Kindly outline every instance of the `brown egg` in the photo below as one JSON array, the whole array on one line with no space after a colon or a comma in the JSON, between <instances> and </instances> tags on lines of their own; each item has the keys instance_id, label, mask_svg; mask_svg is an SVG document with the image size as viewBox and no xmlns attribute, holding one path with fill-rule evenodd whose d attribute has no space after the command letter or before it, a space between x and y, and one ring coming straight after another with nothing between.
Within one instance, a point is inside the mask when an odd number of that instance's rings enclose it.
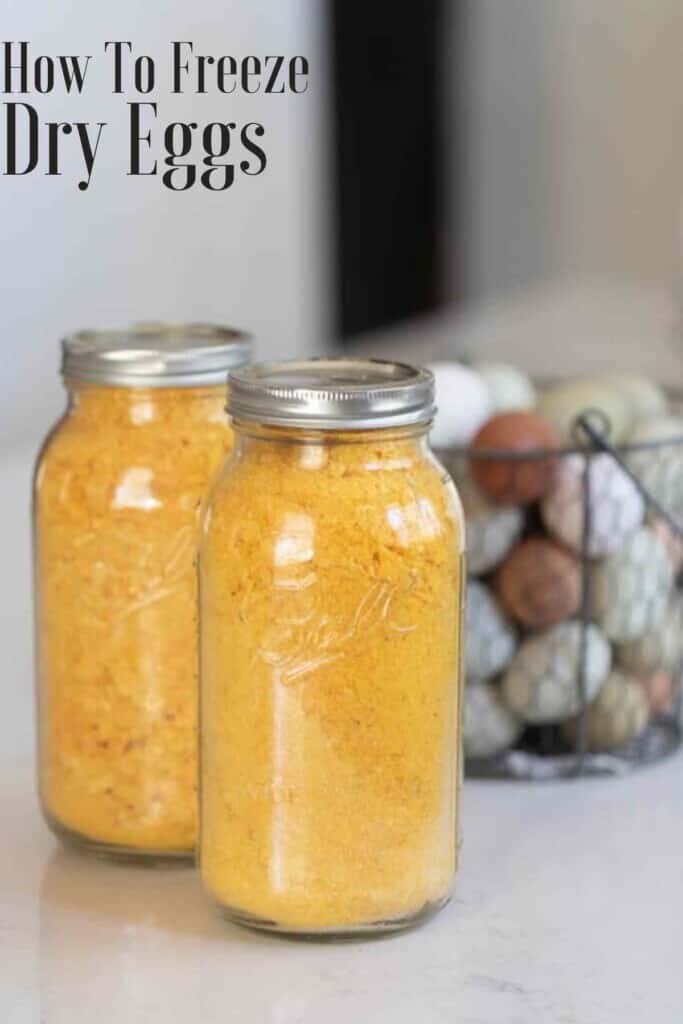
<instances>
[{"instance_id":1,"label":"brown egg","mask_svg":"<svg viewBox=\"0 0 683 1024\"><path fill-rule=\"evenodd\" d=\"M479 431L473 441L470 460L470 472L475 481L491 500L499 504L529 504L543 497L552 487L559 462L551 450L557 449L560 443L554 428L536 413L518 411L500 414L489 420ZM510 457L495 458L497 452L510 453ZM534 453L533 457L523 458L524 453Z\"/></svg>"},{"instance_id":2,"label":"brown egg","mask_svg":"<svg viewBox=\"0 0 683 1024\"><path fill-rule=\"evenodd\" d=\"M646 693L651 712L655 716L672 711L678 688L678 683L674 675L665 671L659 671L646 680L642 680L642 684Z\"/></svg>"},{"instance_id":3,"label":"brown egg","mask_svg":"<svg viewBox=\"0 0 683 1024\"><path fill-rule=\"evenodd\" d=\"M675 576L680 574L683 569L683 540L677 535L673 531L666 521L659 516L653 515L650 520L649 524L651 528L657 535L663 543L669 556Z\"/></svg>"},{"instance_id":4,"label":"brown egg","mask_svg":"<svg viewBox=\"0 0 683 1024\"><path fill-rule=\"evenodd\" d=\"M547 628L572 617L579 611L582 591L582 575L580 563L576 557L553 541L542 538L530 538L517 545L498 571L495 584L500 601L511 616L524 626L533 629Z\"/></svg>"}]
</instances>

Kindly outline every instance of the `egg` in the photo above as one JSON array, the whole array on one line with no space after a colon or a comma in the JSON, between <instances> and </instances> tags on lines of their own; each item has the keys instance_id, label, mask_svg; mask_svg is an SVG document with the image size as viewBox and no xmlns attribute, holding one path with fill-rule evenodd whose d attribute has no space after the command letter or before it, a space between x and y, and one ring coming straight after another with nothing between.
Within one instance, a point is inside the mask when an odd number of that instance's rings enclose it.
<instances>
[{"instance_id":1,"label":"egg","mask_svg":"<svg viewBox=\"0 0 683 1024\"><path fill-rule=\"evenodd\" d=\"M597 697L589 706L587 712L587 732L588 748L592 751L609 751L620 747L638 737L647 726L650 715L649 703L644 689L638 680L615 669L603 684ZM578 720L574 719L564 725L563 732L570 742L575 743L578 735Z\"/></svg>"},{"instance_id":2,"label":"egg","mask_svg":"<svg viewBox=\"0 0 683 1024\"><path fill-rule=\"evenodd\" d=\"M602 377L586 377L564 381L543 391L537 405L537 412L543 416L551 423L562 440L566 442L573 442L573 427L578 416L590 410L597 410L605 416L609 425L609 440L614 443L618 443L626 436L632 425L632 415L627 401L614 386L607 384Z\"/></svg>"},{"instance_id":3,"label":"egg","mask_svg":"<svg viewBox=\"0 0 683 1024\"><path fill-rule=\"evenodd\" d=\"M465 756L469 758L489 758L501 754L517 742L524 728L523 723L505 706L495 685L488 683L476 683L465 688L463 703L463 743Z\"/></svg>"},{"instance_id":4,"label":"egg","mask_svg":"<svg viewBox=\"0 0 683 1024\"><path fill-rule=\"evenodd\" d=\"M659 622L638 638L630 642L617 645L616 655L619 666L637 676L646 677L662 670L671 671L679 665L683 659L683 600L680 595L676 595L667 608Z\"/></svg>"},{"instance_id":5,"label":"egg","mask_svg":"<svg viewBox=\"0 0 683 1024\"><path fill-rule=\"evenodd\" d=\"M517 644L516 632L498 604L497 600L487 586L479 581L469 580L467 584L465 649L465 671L468 680L487 680L500 673L509 663L515 651Z\"/></svg>"},{"instance_id":6,"label":"egg","mask_svg":"<svg viewBox=\"0 0 683 1024\"><path fill-rule=\"evenodd\" d=\"M601 375L604 382L618 391L629 407L632 421L635 423L640 420L665 415L668 409L668 401L663 388L651 379L642 375L610 372L609 374Z\"/></svg>"},{"instance_id":7,"label":"egg","mask_svg":"<svg viewBox=\"0 0 683 1024\"><path fill-rule=\"evenodd\" d=\"M489 390L480 375L474 370L456 362L436 362L428 366L435 378L435 392L437 411L430 436L430 444L436 449L466 446L482 426L493 414L493 404Z\"/></svg>"},{"instance_id":8,"label":"egg","mask_svg":"<svg viewBox=\"0 0 683 1024\"><path fill-rule=\"evenodd\" d=\"M579 679L581 659L583 625L576 621L562 623L542 632L531 635L523 641L502 680L502 694L506 704L517 716L531 724L544 724L557 723L579 712L581 704ZM587 625L585 635L586 665L585 690L587 701L594 700L610 671L612 658L610 645L597 627L592 623Z\"/></svg>"},{"instance_id":9,"label":"egg","mask_svg":"<svg viewBox=\"0 0 683 1024\"><path fill-rule=\"evenodd\" d=\"M628 536L642 524L645 516L645 503L636 486L615 460L607 452L589 455L573 454L563 458L552 489L541 504L541 516L548 532L577 553L581 553L584 535L585 497L584 469L589 458L590 534L587 554L592 558L604 556L621 547Z\"/></svg>"},{"instance_id":10,"label":"egg","mask_svg":"<svg viewBox=\"0 0 683 1024\"><path fill-rule=\"evenodd\" d=\"M640 422L631 433L628 440L628 446L646 444L647 448L628 452L626 457L629 467L645 488L679 524L683 525L683 418L673 417L660 417Z\"/></svg>"},{"instance_id":11,"label":"egg","mask_svg":"<svg viewBox=\"0 0 683 1024\"><path fill-rule=\"evenodd\" d=\"M558 439L552 428L539 416L531 412L509 412L496 415L479 430L473 441L470 460L470 472L474 480L490 499L498 504L525 505L534 502L548 492L554 483L557 467L557 457L552 451L558 447ZM489 455L501 451L509 453L509 457L494 458ZM535 453L534 457L524 458L525 453Z\"/></svg>"},{"instance_id":12,"label":"egg","mask_svg":"<svg viewBox=\"0 0 683 1024\"><path fill-rule=\"evenodd\" d=\"M531 629L547 628L575 615L580 608L582 593L582 576L581 565L576 557L554 542L544 538L531 538L520 542L499 570L496 579L496 590L502 605L509 615L524 626Z\"/></svg>"},{"instance_id":13,"label":"egg","mask_svg":"<svg viewBox=\"0 0 683 1024\"><path fill-rule=\"evenodd\" d=\"M648 701L651 715L658 716L671 713L674 709L679 688L679 682L674 674L664 671L660 671L641 681Z\"/></svg>"},{"instance_id":14,"label":"egg","mask_svg":"<svg viewBox=\"0 0 683 1024\"><path fill-rule=\"evenodd\" d=\"M519 538L524 526L524 514L520 508L512 506L496 506L487 499L468 474L466 478L459 478L458 486L465 516L466 529L467 567L470 574L477 576L489 572L502 562Z\"/></svg>"},{"instance_id":15,"label":"egg","mask_svg":"<svg viewBox=\"0 0 683 1024\"><path fill-rule=\"evenodd\" d=\"M490 393L494 411L499 412L534 409L537 399L536 390L530 378L516 367L501 363L475 363L474 368L482 378Z\"/></svg>"},{"instance_id":16,"label":"egg","mask_svg":"<svg viewBox=\"0 0 683 1024\"><path fill-rule=\"evenodd\" d=\"M591 574L591 603L594 616L606 635L614 642L624 644L641 638L660 623L665 615L674 581L671 563L664 545L654 532L647 527L642 527L627 539L622 548L594 567Z\"/></svg>"},{"instance_id":17,"label":"egg","mask_svg":"<svg viewBox=\"0 0 683 1024\"><path fill-rule=\"evenodd\" d=\"M635 425L628 438L628 445L645 443L680 442L683 438L683 417L670 415L651 417L641 421Z\"/></svg>"},{"instance_id":18,"label":"egg","mask_svg":"<svg viewBox=\"0 0 683 1024\"><path fill-rule=\"evenodd\" d=\"M674 576L678 576L683 569L683 538L673 531L671 527L663 518L655 514L648 517L648 525L664 544L670 559Z\"/></svg>"}]
</instances>

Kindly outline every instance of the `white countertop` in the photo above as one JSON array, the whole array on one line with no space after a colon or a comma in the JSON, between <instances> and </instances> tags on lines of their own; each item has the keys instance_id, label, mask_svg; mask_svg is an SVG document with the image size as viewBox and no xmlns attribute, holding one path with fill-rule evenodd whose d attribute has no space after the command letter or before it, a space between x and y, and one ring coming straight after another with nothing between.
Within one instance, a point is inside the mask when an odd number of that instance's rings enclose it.
<instances>
[{"instance_id":1,"label":"white countertop","mask_svg":"<svg viewBox=\"0 0 683 1024\"><path fill-rule=\"evenodd\" d=\"M465 847L455 899L434 921L413 932L381 940L334 945L309 945L251 933L225 923L204 900L192 870L124 868L91 860L60 848L37 818L30 757L24 754L1 760L0 781L4 840L0 868L2 963L0 970L0 1019L7 1024L74 1024L78 1020L117 1024L243 1024L347 1024L351 1021L396 1024L638 1024L679 1024L683 1014L683 873L681 869L683 761L680 757L627 779L539 785L467 783L465 795Z\"/></svg>"},{"instance_id":2,"label":"white countertop","mask_svg":"<svg viewBox=\"0 0 683 1024\"><path fill-rule=\"evenodd\" d=\"M4 455L0 472L0 566L0 648L4 701L0 739L0 815L4 833L0 857L0 1020L5 1024L115 1024L366 1024L669 1024L683 1020L683 756L624 778L530 785L518 783L466 783L464 798L464 850L455 899L435 920L414 932L370 942L314 946L248 932L224 923L205 902L192 870L124 868L93 861L62 849L40 820L34 795L28 521L29 454Z\"/></svg>"}]
</instances>

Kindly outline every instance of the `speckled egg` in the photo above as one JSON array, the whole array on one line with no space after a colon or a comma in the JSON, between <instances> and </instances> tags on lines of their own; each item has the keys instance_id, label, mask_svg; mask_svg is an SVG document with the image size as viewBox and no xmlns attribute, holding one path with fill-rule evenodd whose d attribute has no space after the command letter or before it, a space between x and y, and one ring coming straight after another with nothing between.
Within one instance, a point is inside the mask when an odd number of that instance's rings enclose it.
<instances>
[{"instance_id":1,"label":"speckled egg","mask_svg":"<svg viewBox=\"0 0 683 1024\"><path fill-rule=\"evenodd\" d=\"M579 610L582 593L582 576L581 565L575 556L551 540L536 537L522 541L513 551L498 571L496 579L496 591L503 607L511 617L524 626L531 629L546 628L573 617Z\"/></svg>"},{"instance_id":2,"label":"speckled egg","mask_svg":"<svg viewBox=\"0 0 683 1024\"><path fill-rule=\"evenodd\" d=\"M607 751L615 749L633 740L643 732L649 722L650 712L648 700L643 687L638 680L614 669L603 684L597 697L589 706L587 718L587 736L589 749L593 751ZM575 742L577 734L577 721L573 720L565 724L564 731L569 742Z\"/></svg>"},{"instance_id":3,"label":"speckled egg","mask_svg":"<svg viewBox=\"0 0 683 1024\"><path fill-rule=\"evenodd\" d=\"M598 410L609 420L610 430L609 439L616 444L624 439L632 425L632 414L627 400L614 386L607 384L603 378L599 376L567 380L543 391L537 405L537 412L546 418L554 427L559 436L566 442L573 440L573 429L576 417L590 410Z\"/></svg>"},{"instance_id":4,"label":"speckled egg","mask_svg":"<svg viewBox=\"0 0 683 1024\"><path fill-rule=\"evenodd\" d=\"M645 504L634 483L609 454L602 453L589 456L590 535L588 548L589 558L601 557L620 548L624 542L643 522L645 514ZM575 454L563 458L554 486L541 505L541 515L548 532L576 552L581 554L584 534L585 455Z\"/></svg>"},{"instance_id":5,"label":"speckled egg","mask_svg":"<svg viewBox=\"0 0 683 1024\"><path fill-rule=\"evenodd\" d=\"M531 380L527 375L517 368L508 364L490 363L475 363L474 368L481 376L489 391L495 413L518 410L529 410L535 407L537 399L536 390Z\"/></svg>"},{"instance_id":6,"label":"speckled egg","mask_svg":"<svg viewBox=\"0 0 683 1024\"><path fill-rule=\"evenodd\" d=\"M466 479L459 479L458 487L464 510L466 523L467 553L467 566L469 573L476 576L487 573L500 564L520 537L524 526L524 513L520 508L512 506L496 506L489 501L468 475Z\"/></svg>"},{"instance_id":7,"label":"speckled egg","mask_svg":"<svg viewBox=\"0 0 683 1024\"><path fill-rule=\"evenodd\" d=\"M476 580L469 580L467 584L465 650L465 666L466 676L469 681L488 680L501 672L508 665L514 654L517 644L516 631L502 610L493 594L486 585Z\"/></svg>"},{"instance_id":8,"label":"speckled egg","mask_svg":"<svg viewBox=\"0 0 683 1024\"><path fill-rule=\"evenodd\" d=\"M579 676L582 627L579 622L573 621L560 624L524 640L502 680L502 695L508 707L524 721L535 724L557 723L575 714L580 710ZM589 624L586 633L586 696L589 701L595 698L610 671L612 658L610 645L595 624Z\"/></svg>"},{"instance_id":9,"label":"speckled egg","mask_svg":"<svg viewBox=\"0 0 683 1024\"><path fill-rule=\"evenodd\" d=\"M469 758L489 758L499 755L514 745L520 737L524 727L522 723L502 701L496 685L488 683L476 683L465 688L464 695L463 722L463 742L465 756Z\"/></svg>"},{"instance_id":10,"label":"speckled egg","mask_svg":"<svg viewBox=\"0 0 683 1024\"><path fill-rule=\"evenodd\" d=\"M640 677L647 677L662 670L671 672L683 659L683 599L677 595L669 605L660 621L640 637L628 643L618 644L616 649L617 663L627 671Z\"/></svg>"},{"instance_id":11,"label":"speckled egg","mask_svg":"<svg viewBox=\"0 0 683 1024\"><path fill-rule=\"evenodd\" d=\"M670 713L674 708L678 693L679 685L677 676L669 672L661 671L641 681L649 704L650 712L653 717Z\"/></svg>"},{"instance_id":12,"label":"speckled egg","mask_svg":"<svg viewBox=\"0 0 683 1024\"><path fill-rule=\"evenodd\" d=\"M628 439L629 445L657 443L658 446L628 453L627 460L630 468L649 492L679 522L683 522L683 419L675 417L661 417L640 422L631 433Z\"/></svg>"},{"instance_id":13,"label":"speckled egg","mask_svg":"<svg viewBox=\"0 0 683 1024\"><path fill-rule=\"evenodd\" d=\"M482 426L493 414L493 404L489 390L480 375L474 370L456 362L435 362L428 367L434 375L437 411L430 437L430 443L434 449L466 446Z\"/></svg>"},{"instance_id":14,"label":"speckled egg","mask_svg":"<svg viewBox=\"0 0 683 1024\"><path fill-rule=\"evenodd\" d=\"M558 447L558 439L553 429L544 419L532 412L509 412L496 415L479 430L473 441L470 462L470 472L474 480L490 499L497 504L510 505L526 505L538 500L550 490L555 480L558 460L552 451ZM509 453L511 457L491 458L486 454L499 451ZM539 451L552 453L538 458ZM535 453L533 457L523 458L526 453Z\"/></svg>"},{"instance_id":15,"label":"speckled egg","mask_svg":"<svg viewBox=\"0 0 683 1024\"><path fill-rule=\"evenodd\" d=\"M642 527L629 537L621 548L593 568L591 579L591 597L594 616L608 638L617 643L626 643L639 639L659 624L665 615L674 581L672 567L664 545L649 527Z\"/></svg>"}]
</instances>

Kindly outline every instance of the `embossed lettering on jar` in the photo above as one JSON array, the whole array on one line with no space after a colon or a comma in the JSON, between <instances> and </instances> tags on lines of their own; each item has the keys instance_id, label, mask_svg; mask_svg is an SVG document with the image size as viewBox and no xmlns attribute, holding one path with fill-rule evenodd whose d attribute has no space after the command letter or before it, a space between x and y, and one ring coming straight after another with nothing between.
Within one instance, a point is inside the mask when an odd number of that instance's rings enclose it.
<instances>
[{"instance_id":1,"label":"embossed lettering on jar","mask_svg":"<svg viewBox=\"0 0 683 1024\"><path fill-rule=\"evenodd\" d=\"M233 441L225 412L224 380L228 367L245 362L249 350L244 337L230 330L203 326L177 327L148 326L124 332L84 332L65 341L63 370L69 395L68 411L44 444L35 477L36 615L41 799L48 822L60 836L111 855L156 858L191 856L196 840L196 795L197 613L196 552L200 507L210 481Z\"/></svg>"},{"instance_id":2,"label":"embossed lettering on jar","mask_svg":"<svg viewBox=\"0 0 683 1024\"><path fill-rule=\"evenodd\" d=\"M201 874L207 891L231 919L259 927L311 935L397 929L418 922L449 899L456 865L463 531L460 508L452 482L428 450L426 436L432 413L432 375L392 363L326 360L254 368L231 375L229 404L237 441L206 512L201 552Z\"/></svg>"}]
</instances>

